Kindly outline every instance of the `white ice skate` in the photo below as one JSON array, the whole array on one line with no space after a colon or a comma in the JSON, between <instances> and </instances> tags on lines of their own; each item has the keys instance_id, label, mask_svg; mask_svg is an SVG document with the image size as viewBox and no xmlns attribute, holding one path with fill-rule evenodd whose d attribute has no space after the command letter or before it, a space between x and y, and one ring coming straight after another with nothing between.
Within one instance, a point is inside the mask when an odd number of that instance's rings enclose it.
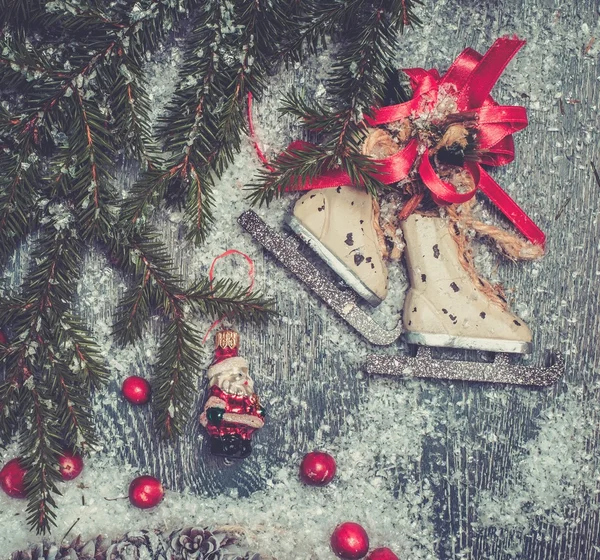
<instances>
[{"instance_id":1,"label":"white ice skate","mask_svg":"<svg viewBox=\"0 0 600 560\"><path fill-rule=\"evenodd\" d=\"M292 215L287 218L287 222L294 232L306 242L351 288L372 305L376 306L386 297L388 288L388 271L382 256L383 235L379 227L379 206L365 189L346 186L334 188L318 189L308 192L296 202Z\"/></svg>"},{"instance_id":2,"label":"white ice skate","mask_svg":"<svg viewBox=\"0 0 600 560\"><path fill-rule=\"evenodd\" d=\"M479 292L456 258L458 249L442 219L413 216L403 228L408 248L407 256L412 288L407 296L404 317L408 340L417 344L466 348L504 352L496 357L495 363L468 362L434 359L429 347L419 346L416 357L405 354L368 356L365 371L370 374L544 386L553 385L564 374L564 362L560 354L554 354L548 366L528 366L512 363L506 352L529 352L531 341L530 331L517 317L490 302L484 294ZM359 306L356 295L348 290L341 290L298 250L297 243L273 230L251 210L243 213L238 220L245 230L349 324L373 344L384 346L392 344L403 334L402 321L392 330L384 328Z\"/></svg>"},{"instance_id":3,"label":"white ice skate","mask_svg":"<svg viewBox=\"0 0 600 560\"><path fill-rule=\"evenodd\" d=\"M460 262L457 244L450 234L447 222L441 218L423 216L414 214L401 223L406 245L405 256L411 288L405 298L403 317L406 340L411 343L430 346L460 348L513 353L531 353L531 332L521 319L491 300L478 288Z\"/></svg>"}]
</instances>

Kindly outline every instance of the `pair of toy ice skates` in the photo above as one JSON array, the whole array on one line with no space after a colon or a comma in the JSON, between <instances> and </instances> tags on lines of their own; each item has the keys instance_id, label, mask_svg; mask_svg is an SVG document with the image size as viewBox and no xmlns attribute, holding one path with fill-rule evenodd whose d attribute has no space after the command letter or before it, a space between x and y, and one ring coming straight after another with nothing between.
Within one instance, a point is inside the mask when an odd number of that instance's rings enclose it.
<instances>
[{"instance_id":1,"label":"pair of toy ice skates","mask_svg":"<svg viewBox=\"0 0 600 560\"><path fill-rule=\"evenodd\" d=\"M511 353L529 353L531 349L531 332L521 319L489 298L479 287L460 262L459 247L451 235L447 222L442 218L414 214L400 224L406 245L405 254L411 288L405 298L403 313L404 336L407 342L427 346L460 348ZM381 248L383 240L379 225L379 208L377 202L363 189L348 186L309 191L297 201L288 220L290 227L319 254L340 277L364 299L375 306L385 299L388 291L388 274Z\"/></svg>"}]
</instances>

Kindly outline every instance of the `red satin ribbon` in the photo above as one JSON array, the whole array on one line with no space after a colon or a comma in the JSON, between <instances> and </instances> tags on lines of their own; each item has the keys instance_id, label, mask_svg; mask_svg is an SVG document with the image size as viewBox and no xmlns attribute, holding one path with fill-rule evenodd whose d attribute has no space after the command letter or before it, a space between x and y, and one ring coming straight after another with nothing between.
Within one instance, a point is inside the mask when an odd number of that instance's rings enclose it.
<instances>
[{"instance_id":1,"label":"red satin ribbon","mask_svg":"<svg viewBox=\"0 0 600 560\"><path fill-rule=\"evenodd\" d=\"M413 89L413 98L407 102L396 105L373 109L370 117L364 117L368 126L378 126L428 112L436 106L440 89L456 98L457 111L462 117L476 122L478 162L466 162L465 168L473 177L475 188L467 193L458 192L452 184L443 181L432 168L427 148L419 156L419 143L415 138L408 145L397 153L385 159L373 160L377 170L373 176L387 185L406 179L418 160L417 172L434 199L439 205L462 203L473 197L479 189L495 204L523 235L533 243L543 245L545 241L545 235L518 205L494 180L480 165L501 166L513 161L515 152L512 134L525 128L528 123L525 107L498 105L489 94L510 61L525 43L517 38L499 38L483 56L470 48L465 49L457 58L442 78L436 70L412 69L405 70ZM343 170L329 170L315 178L293 185L289 190L304 190L335 187L353 184L350 178ZM294 151L306 143L293 142L287 149Z\"/></svg>"}]
</instances>

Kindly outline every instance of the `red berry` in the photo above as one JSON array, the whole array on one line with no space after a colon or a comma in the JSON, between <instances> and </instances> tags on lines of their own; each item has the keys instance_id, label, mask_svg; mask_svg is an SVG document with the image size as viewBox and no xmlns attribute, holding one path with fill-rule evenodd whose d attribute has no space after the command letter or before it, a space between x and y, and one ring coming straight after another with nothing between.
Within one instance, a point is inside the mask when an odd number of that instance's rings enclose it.
<instances>
[{"instance_id":1,"label":"red berry","mask_svg":"<svg viewBox=\"0 0 600 560\"><path fill-rule=\"evenodd\" d=\"M366 560L399 560L398 556L387 547L384 547L375 549L368 555Z\"/></svg>"},{"instance_id":2,"label":"red berry","mask_svg":"<svg viewBox=\"0 0 600 560\"><path fill-rule=\"evenodd\" d=\"M331 547L335 554L340 558L350 560L357 560L362 558L367 554L369 547L369 541L367 533L361 525L351 522L346 522L337 526L333 532L331 538Z\"/></svg>"},{"instance_id":3,"label":"red berry","mask_svg":"<svg viewBox=\"0 0 600 560\"><path fill-rule=\"evenodd\" d=\"M305 455L300 466L300 477L306 484L318 486L323 486L329 483L334 477L336 473L336 464L335 459L329 454L324 452L314 451Z\"/></svg>"},{"instance_id":4,"label":"red berry","mask_svg":"<svg viewBox=\"0 0 600 560\"><path fill-rule=\"evenodd\" d=\"M126 400L133 404L139 405L148 403L150 399L151 389L149 382L144 378L137 376L130 376L122 383L122 393Z\"/></svg>"},{"instance_id":5,"label":"red berry","mask_svg":"<svg viewBox=\"0 0 600 560\"><path fill-rule=\"evenodd\" d=\"M0 331L0 345L6 346L8 344L8 340L5 333L1 330Z\"/></svg>"},{"instance_id":6,"label":"red berry","mask_svg":"<svg viewBox=\"0 0 600 560\"><path fill-rule=\"evenodd\" d=\"M160 481L152 476L145 475L136 478L132 481L129 487L129 498L132 505L141 509L147 509L156 506L164 498L164 489Z\"/></svg>"},{"instance_id":7,"label":"red berry","mask_svg":"<svg viewBox=\"0 0 600 560\"><path fill-rule=\"evenodd\" d=\"M82 458L80 455L69 452L64 452L59 458L59 469L63 480L66 481L72 480L79 476L83 469L84 465Z\"/></svg>"},{"instance_id":8,"label":"red berry","mask_svg":"<svg viewBox=\"0 0 600 560\"><path fill-rule=\"evenodd\" d=\"M10 496L16 498L25 498L26 494L24 484L24 477L26 473L25 469L21 467L19 458L15 458L6 463L0 472L0 486L5 493Z\"/></svg>"}]
</instances>

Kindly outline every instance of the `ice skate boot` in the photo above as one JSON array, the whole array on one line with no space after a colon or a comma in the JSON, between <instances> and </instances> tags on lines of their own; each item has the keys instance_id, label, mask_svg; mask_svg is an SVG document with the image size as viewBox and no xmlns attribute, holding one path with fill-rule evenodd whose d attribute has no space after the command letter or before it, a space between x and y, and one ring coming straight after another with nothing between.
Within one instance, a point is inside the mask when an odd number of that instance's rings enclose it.
<instances>
[{"instance_id":1,"label":"ice skate boot","mask_svg":"<svg viewBox=\"0 0 600 560\"><path fill-rule=\"evenodd\" d=\"M487 296L471 293L472 284L468 273L465 279L460 269L454 270L449 264L453 255L458 253L454 239L442 237L443 230L447 231L445 224L438 218L426 218L414 216L408 220L430 220L430 227L439 238L429 244L431 251L437 244L438 260L444 255L440 267L449 272L436 275L439 286L455 283L459 292L452 287L449 300L461 314L450 320L454 330L434 329L440 320L434 309L428 314L432 324L423 322L422 333L410 329L407 336L415 342L440 345L452 338L453 346L474 348L499 349L506 351L525 351L529 345L529 331L518 318L487 301ZM492 383L508 383L529 386L550 386L564 375L564 360L559 353L552 354L546 366L514 364L506 353L497 354L493 362L460 361L434 358L430 347L418 345L416 357L409 353L369 355L364 369L369 375L457 380ZM241 226L278 261L342 318L374 345L386 346L395 342L403 333L402 321L392 330L382 327L363 309L357 305L357 296L353 291L341 290L302 254L294 241L271 228L251 209L241 215L238 220ZM424 303L429 295L428 291L418 287L418 282L424 283L429 280L428 273L434 286L437 265L429 272L425 261L419 271L422 250L428 246L423 243L412 258L415 273L411 277L414 289L410 295L413 306L406 314L415 317L414 303ZM477 314L482 321L481 312L495 318L495 324L486 331L476 332L458 332L459 317L466 317L468 311ZM410 222L405 228L413 234L409 242L413 242L422 224L416 225ZM462 290L468 300L466 304L454 297ZM449 307L443 307L441 311L442 319L450 314ZM512 320L516 333L506 323ZM506 337L503 328L511 333ZM455 246L446 246L448 240ZM469 301L470 295L476 303ZM454 266L462 267L457 261ZM440 340L440 333L446 340Z\"/></svg>"},{"instance_id":2,"label":"ice skate boot","mask_svg":"<svg viewBox=\"0 0 600 560\"><path fill-rule=\"evenodd\" d=\"M447 224L442 218L413 215L401 223L406 243L406 260L411 287L405 299L403 318L406 340L411 343L430 346L461 348L510 353L529 353L531 349L531 332L521 319L491 300L479 290L459 260L458 246L449 232Z\"/></svg>"},{"instance_id":3,"label":"ice skate boot","mask_svg":"<svg viewBox=\"0 0 600 560\"><path fill-rule=\"evenodd\" d=\"M373 306L377 306L386 297L388 289L388 272L383 257L383 248L385 244L379 225L379 205L366 190L348 186L334 188L316 189L307 193L296 202L292 215L286 220L292 230L308 244L348 285Z\"/></svg>"}]
</instances>

